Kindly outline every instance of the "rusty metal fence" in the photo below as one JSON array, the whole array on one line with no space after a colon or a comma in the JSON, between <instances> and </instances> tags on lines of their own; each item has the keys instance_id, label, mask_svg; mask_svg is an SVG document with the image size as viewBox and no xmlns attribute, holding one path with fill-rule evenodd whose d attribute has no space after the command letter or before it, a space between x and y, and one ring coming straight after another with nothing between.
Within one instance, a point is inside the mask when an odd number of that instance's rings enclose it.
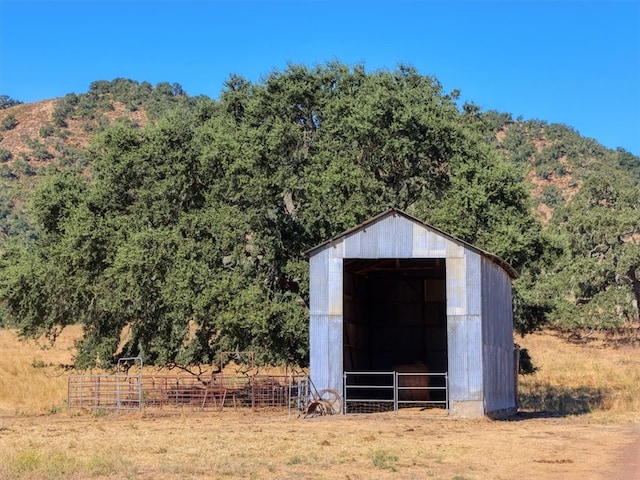
<instances>
[{"instance_id":1,"label":"rusty metal fence","mask_svg":"<svg viewBox=\"0 0 640 480\"><path fill-rule=\"evenodd\" d=\"M117 375L84 375L68 377L68 406L97 409L140 410L142 406L141 380L139 376Z\"/></svg>"},{"instance_id":2,"label":"rusty metal fence","mask_svg":"<svg viewBox=\"0 0 640 480\"><path fill-rule=\"evenodd\" d=\"M247 407L252 408L286 407L291 411L301 411L308 402L310 395L310 387L307 375L268 375L238 376L215 374L206 376L184 375L117 375L82 375L70 376L68 380L68 406L72 408L108 409L119 410L139 410L144 407L185 407L222 409Z\"/></svg>"}]
</instances>

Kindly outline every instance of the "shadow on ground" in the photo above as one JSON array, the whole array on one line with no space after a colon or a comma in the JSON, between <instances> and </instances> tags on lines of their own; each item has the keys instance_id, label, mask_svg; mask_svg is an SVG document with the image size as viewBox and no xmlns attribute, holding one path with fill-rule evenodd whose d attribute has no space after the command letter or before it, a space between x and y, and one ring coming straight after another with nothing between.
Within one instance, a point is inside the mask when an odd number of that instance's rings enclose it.
<instances>
[{"instance_id":1,"label":"shadow on ground","mask_svg":"<svg viewBox=\"0 0 640 480\"><path fill-rule=\"evenodd\" d=\"M606 389L582 386L578 387L567 387L538 384L519 392L518 405L519 412L518 416L524 418L556 417L585 414L597 410L606 409L611 393Z\"/></svg>"}]
</instances>

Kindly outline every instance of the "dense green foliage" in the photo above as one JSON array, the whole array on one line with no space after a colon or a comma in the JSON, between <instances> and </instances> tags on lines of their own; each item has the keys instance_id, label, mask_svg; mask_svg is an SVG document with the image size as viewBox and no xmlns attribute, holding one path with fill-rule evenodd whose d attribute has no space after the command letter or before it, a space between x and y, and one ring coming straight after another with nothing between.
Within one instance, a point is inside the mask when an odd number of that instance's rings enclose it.
<instances>
[{"instance_id":1,"label":"dense green foliage","mask_svg":"<svg viewBox=\"0 0 640 480\"><path fill-rule=\"evenodd\" d=\"M545 249L545 260L538 263L538 274L531 278L527 290L521 289L529 298L529 305L536 305L552 325L570 333L580 334L581 330L623 331L637 328L640 291L637 271L640 266L640 159L621 149L615 151L607 150L591 139L584 138L567 126L534 121L518 124L516 130L509 128L501 146L514 161L528 163L536 174L539 184L544 185L536 201L546 204L554 212L545 233L550 242ZM562 190L554 180L567 186ZM537 139L538 147L531 142L530 138Z\"/></svg>"},{"instance_id":2,"label":"dense green foliage","mask_svg":"<svg viewBox=\"0 0 640 480\"><path fill-rule=\"evenodd\" d=\"M229 78L219 100L188 96L179 85L139 83L124 79L93 83L86 95L69 94L58 102L52 122L40 128L40 140L30 140L31 157L52 162L47 171L33 171L41 181L29 203L29 223L20 229L12 195L0 196L0 213L7 239L0 250L0 292L4 319L28 335L56 335L64 325L82 321L85 330L76 361L79 366L111 364L117 356L143 354L146 363L176 364L215 363L220 350L254 350L260 362L305 364L307 353L308 265L301 252L390 207L398 207L469 242L503 257L522 273L515 285L516 329L525 334L549 320L565 326L574 318L605 326L638 320L631 299L638 299L638 205L637 156L603 149L566 127L535 122L514 122L508 114L481 111L473 104L458 105L456 92L445 94L436 79L420 75L412 67L369 73L362 67L333 63L312 68L294 65L254 83L235 75ZM567 174L584 187L570 200L554 185L547 185L540 200L557 209L553 222L545 229L532 214L533 201L524 178L530 165L543 180ZM70 118L83 120L95 139L89 151L70 149L60 141ZM143 108L152 121L143 127L125 119L110 123L104 115L115 101L126 105L130 112ZM617 171L624 167L628 177L589 177L588 158ZM16 174L16 159L9 170L17 179L25 178L29 160L22 157L23 169ZM536 147L531 132L546 138L543 148Z\"/></svg>"},{"instance_id":3,"label":"dense green foliage","mask_svg":"<svg viewBox=\"0 0 640 480\"><path fill-rule=\"evenodd\" d=\"M538 288L564 293L553 297L556 303L551 320L566 329L578 327L616 329L636 323L638 319L637 305L640 300L640 196L640 185L630 181L628 176L616 175L610 172L605 174L595 174L586 180L579 193L564 207L556 210L557 223L554 227L565 240L564 255L553 267L552 273Z\"/></svg>"},{"instance_id":4,"label":"dense green foliage","mask_svg":"<svg viewBox=\"0 0 640 480\"><path fill-rule=\"evenodd\" d=\"M178 84L161 83L154 87L146 82L140 83L130 80L116 79L111 82L100 81L92 83L88 92L83 94L69 94L57 101L51 120L43 124L39 129L37 138L22 134L23 149L12 150L4 147L3 137L0 133L0 243L4 238L33 237L35 228L32 217L26 209L29 194L38 183L40 178L59 170L85 171L89 162L89 153L75 142L67 142L72 133L67 127L69 122L81 122L84 135L91 138L111 125L105 113L113 112L115 101L129 105L129 111L140 108L158 117L177 108L190 108L200 100L186 96ZM6 127L17 128L17 120L12 109L3 119L1 129ZM0 111L23 103L0 94ZM117 117L113 122L135 128L139 126L125 117Z\"/></svg>"}]
</instances>

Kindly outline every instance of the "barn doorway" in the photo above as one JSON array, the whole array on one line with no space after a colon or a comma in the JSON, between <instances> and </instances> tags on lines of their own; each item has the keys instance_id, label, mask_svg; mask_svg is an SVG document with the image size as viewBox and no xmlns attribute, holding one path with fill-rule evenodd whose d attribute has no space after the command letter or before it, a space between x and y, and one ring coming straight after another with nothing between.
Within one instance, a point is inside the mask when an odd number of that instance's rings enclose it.
<instances>
[{"instance_id":1,"label":"barn doorway","mask_svg":"<svg viewBox=\"0 0 640 480\"><path fill-rule=\"evenodd\" d=\"M344 337L343 355L345 372L388 372L398 370L408 365L423 364L429 372L448 372L446 299L446 259L345 259L343 267L344 283L343 301ZM432 391L431 400L445 400L446 390ZM439 385L432 378L431 385Z\"/></svg>"},{"instance_id":2,"label":"barn doorway","mask_svg":"<svg viewBox=\"0 0 640 480\"><path fill-rule=\"evenodd\" d=\"M344 259L344 293L343 304L344 326L344 371L392 370L399 365L422 363L432 372L447 372L446 269L445 259Z\"/></svg>"}]
</instances>

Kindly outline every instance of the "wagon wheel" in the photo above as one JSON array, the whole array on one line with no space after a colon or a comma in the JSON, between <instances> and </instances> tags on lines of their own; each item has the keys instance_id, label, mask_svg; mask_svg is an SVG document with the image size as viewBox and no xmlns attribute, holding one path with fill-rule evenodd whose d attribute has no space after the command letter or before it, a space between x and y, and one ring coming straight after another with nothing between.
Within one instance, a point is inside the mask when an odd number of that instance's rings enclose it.
<instances>
[{"instance_id":1,"label":"wagon wheel","mask_svg":"<svg viewBox=\"0 0 640 480\"><path fill-rule=\"evenodd\" d=\"M332 408L327 404L320 400L315 400L311 402L307 406L302 412L304 414L304 418L311 416L322 415L320 416L327 415L327 409Z\"/></svg>"},{"instance_id":2,"label":"wagon wheel","mask_svg":"<svg viewBox=\"0 0 640 480\"><path fill-rule=\"evenodd\" d=\"M333 389L322 389L317 393L317 398L330 408L329 414L337 414L341 412L342 403L339 395L337 391Z\"/></svg>"}]
</instances>

